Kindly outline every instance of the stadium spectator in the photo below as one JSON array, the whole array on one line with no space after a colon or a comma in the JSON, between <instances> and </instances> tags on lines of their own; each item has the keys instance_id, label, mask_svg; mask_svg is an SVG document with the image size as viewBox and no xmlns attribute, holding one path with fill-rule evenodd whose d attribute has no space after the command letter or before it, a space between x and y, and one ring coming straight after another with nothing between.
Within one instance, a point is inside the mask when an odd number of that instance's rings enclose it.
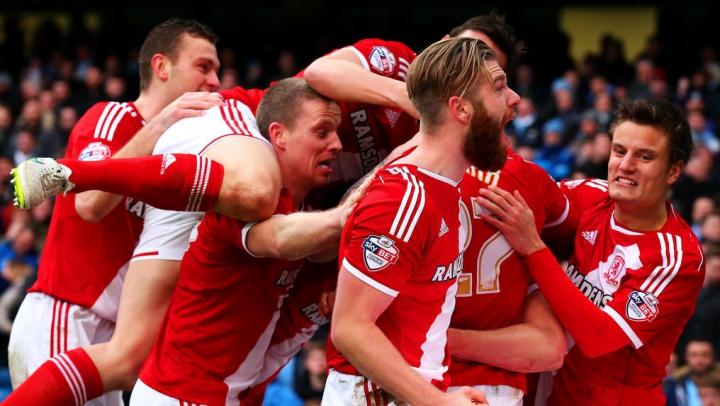
<instances>
[{"instance_id":1,"label":"stadium spectator","mask_svg":"<svg viewBox=\"0 0 720 406\"><path fill-rule=\"evenodd\" d=\"M303 348L303 367L299 374L295 377L294 384L294 389L305 403L312 402L316 402L319 406L323 393L327 376L327 364L325 347L327 343L310 340Z\"/></svg>"},{"instance_id":2,"label":"stadium spectator","mask_svg":"<svg viewBox=\"0 0 720 406\"><path fill-rule=\"evenodd\" d=\"M702 402L702 406L720 406L720 373L710 373L697 378L696 383L700 399Z\"/></svg>"},{"instance_id":3,"label":"stadium spectator","mask_svg":"<svg viewBox=\"0 0 720 406\"><path fill-rule=\"evenodd\" d=\"M703 244L709 242L716 243L720 243L720 212L714 211L704 216L700 224L700 240Z\"/></svg>"},{"instance_id":4,"label":"stadium spectator","mask_svg":"<svg viewBox=\"0 0 720 406\"><path fill-rule=\"evenodd\" d=\"M710 131L707 126L706 120L703 113L697 110L693 110L687 113L689 114L687 118L691 128L693 139L696 145L703 146L709 150L713 155L717 155L720 150L720 141L715 134Z\"/></svg>"},{"instance_id":5,"label":"stadium spectator","mask_svg":"<svg viewBox=\"0 0 720 406\"><path fill-rule=\"evenodd\" d=\"M673 378L665 388L665 393L667 397L667 406L681 406L704 405L696 382L707 379L708 375L715 375L720 374L720 363L716 362L715 353L713 349L713 343L708 340L700 338L697 338L690 341L687 345L684 357L687 364L675 371Z\"/></svg>"},{"instance_id":6,"label":"stadium spectator","mask_svg":"<svg viewBox=\"0 0 720 406\"><path fill-rule=\"evenodd\" d=\"M713 178L712 173L715 157L708 149L703 146L697 146L692 153L691 158L681 176L673 186L671 199L676 206L679 214L688 222L692 222L692 210L693 202L700 196L709 196L715 198L720 195L720 185Z\"/></svg>"},{"instance_id":7,"label":"stadium spectator","mask_svg":"<svg viewBox=\"0 0 720 406\"><path fill-rule=\"evenodd\" d=\"M571 148L567 146L563 143L563 137L567 130L562 120L557 117L546 122L543 127L543 145L535 151L533 161L547 171L552 177L558 181L568 178L574 165L575 157Z\"/></svg>"},{"instance_id":8,"label":"stadium spectator","mask_svg":"<svg viewBox=\"0 0 720 406\"><path fill-rule=\"evenodd\" d=\"M696 236L700 238L702 222L705 216L720 208L712 197L706 196L699 196L694 200L692 209L691 220L692 220L691 227Z\"/></svg>"},{"instance_id":9,"label":"stadium spectator","mask_svg":"<svg viewBox=\"0 0 720 406\"><path fill-rule=\"evenodd\" d=\"M514 137L516 148L528 148L533 149L541 145L542 141L541 128L533 101L529 98L523 97L517 107L517 114L513 119L511 123L506 130L509 136Z\"/></svg>"}]
</instances>

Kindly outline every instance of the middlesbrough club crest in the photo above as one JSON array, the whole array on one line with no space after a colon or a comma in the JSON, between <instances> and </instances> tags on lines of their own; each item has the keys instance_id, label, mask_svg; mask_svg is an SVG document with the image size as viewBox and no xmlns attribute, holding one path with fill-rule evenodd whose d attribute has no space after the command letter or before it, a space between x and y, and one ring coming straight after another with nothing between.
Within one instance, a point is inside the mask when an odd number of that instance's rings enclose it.
<instances>
[{"instance_id":1,"label":"middlesbrough club crest","mask_svg":"<svg viewBox=\"0 0 720 406\"><path fill-rule=\"evenodd\" d=\"M659 311L658 307L659 303L656 297L652 294L638 291L634 291L629 295L626 310L626 314L629 319L635 321L651 321L656 318Z\"/></svg>"},{"instance_id":2,"label":"middlesbrough club crest","mask_svg":"<svg viewBox=\"0 0 720 406\"><path fill-rule=\"evenodd\" d=\"M363 258L366 266L369 271L379 271L396 262L399 257L399 249L395 246L395 242L390 238L383 236L376 236L372 235L367 237L363 243L364 254Z\"/></svg>"},{"instance_id":3,"label":"middlesbrough club crest","mask_svg":"<svg viewBox=\"0 0 720 406\"><path fill-rule=\"evenodd\" d=\"M619 281L622 272L625 268L625 260L620 255L616 255L611 264L609 269L604 272L603 276L606 282L614 286L618 286Z\"/></svg>"},{"instance_id":4,"label":"middlesbrough club crest","mask_svg":"<svg viewBox=\"0 0 720 406\"><path fill-rule=\"evenodd\" d=\"M396 64L396 60L394 54L387 49L386 47L382 46L375 46L371 52L369 56L369 61L371 66L378 71L383 75L388 76L392 74L394 70Z\"/></svg>"}]
</instances>

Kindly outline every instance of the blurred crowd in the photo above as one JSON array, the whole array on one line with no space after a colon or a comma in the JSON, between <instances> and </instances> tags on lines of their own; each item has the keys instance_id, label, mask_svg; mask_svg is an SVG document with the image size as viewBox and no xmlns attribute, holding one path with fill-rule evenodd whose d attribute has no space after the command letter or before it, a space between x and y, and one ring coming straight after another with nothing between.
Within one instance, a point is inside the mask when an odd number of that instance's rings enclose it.
<instances>
[{"instance_id":1,"label":"blurred crowd","mask_svg":"<svg viewBox=\"0 0 720 406\"><path fill-rule=\"evenodd\" d=\"M686 328L678 346L678 358L681 362L687 358L688 366L673 373L671 392L684 385L690 370L714 370L714 356L707 366L695 368L686 352L705 342L714 354L720 350L720 140L720 61L717 48L703 47L696 66L688 64L687 70L677 77L671 77L666 64L668 51L657 37L648 39L646 49L634 60L627 59L620 40L606 34L602 39L597 52L588 54L581 63L548 83L536 81L535 67L521 61L515 68L510 85L522 98L515 117L506 129L514 149L526 159L543 167L556 179L595 177L605 179L611 144L608 134L615 104L622 98L662 98L672 101L685 111L695 143L692 157L679 181L674 186L670 197L677 211L692 227L705 249L707 268L706 282L699 298L695 315ZM14 209L12 187L9 182L11 168L34 156L62 157L73 126L90 106L102 100L125 101L137 98L139 80L136 47L124 54L103 50L101 57L97 49L82 43L75 44L70 51L52 50L37 53L18 64L3 63L13 33L7 33L0 60L0 228L2 235L0 246L0 346L7 345L7 335L24 292L33 282L52 210L52 200L28 212ZM286 405L314 404L322 392L325 368L324 344L311 345L277 378L277 384L268 390L268 401ZM221 87L264 88L272 81L295 75L301 68L297 61L315 57L286 51L277 52L275 64L265 64L258 58L239 59L233 48L220 46L219 53L222 66L220 73ZM7 379L0 370L0 386ZM7 366L7 359L0 359L0 366ZM35 44L48 43L40 38Z\"/></svg>"}]
</instances>

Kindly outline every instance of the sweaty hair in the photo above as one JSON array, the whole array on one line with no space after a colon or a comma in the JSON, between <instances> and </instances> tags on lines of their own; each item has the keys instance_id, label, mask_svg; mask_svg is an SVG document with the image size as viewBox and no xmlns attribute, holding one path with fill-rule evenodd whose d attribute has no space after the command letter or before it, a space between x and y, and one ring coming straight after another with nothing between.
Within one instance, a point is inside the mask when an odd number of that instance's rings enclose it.
<instances>
[{"instance_id":1,"label":"sweaty hair","mask_svg":"<svg viewBox=\"0 0 720 406\"><path fill-rule=\"evenodd\" d=\"M519 61L522 55L526 53L527 48L524 42L515 37L515 30L505 22L505 16L500 14L494 10L488 15L482 15L471 18L462 24L452 29L449 34L450 37L456 37L467 30L477 31L483 33L506 55L507 61L506 72L512 72Z\"/></svg>"},{"instance_id":2,"label":"sweaty hair","mask_svg":"<svg viewBox=\"0 0 720 406\"><path fill-rule=\"evenodd\" d=\"M300 107L304 100L312 100L317 99L330 102L332 100L320 94L308 86L307 82L303 79L299 78L288 78L282 80L271 86L267 92L263 97L257 109L256 120L258 126L261 133L266 139L270 140L269 129L270 125L274 122L279 123L289 128L293 128L295 122L301 111Z\"/></svg>"},{"instance_id":3,"label":"sweaty hair","mask_svg":"<svg viewBox=\"0 0 720 406\"><path fill-rule=\"evenodd\" d=\"M650 126L660 131L666 135L669 149L669 164L672 165L680 161L687 164L694 145L689 124L680 109L667 101L659 99L645 99L633 100L623 99L620 103L610 127L608 134L612 142L616 128L624 122L629 121L639 125Z\"/></svg>"},{"instance_id":4,"label":"sweaty hair","mask_svg":"<svg viewBox=\"0 0 720 406\"><path fill-rule=\"evenodd\" d=\"M153 75L151 63L152 57L156 54L162 54L168 57L173 64L177 61L178 51L183 34L187 33L190 36L196 38L204 38L214 45L218 42L218 38L211 28L194 20L184 20L172 18L154 27L150 32L142 45L139 54L139 60L140 86L141 91L147 89L152 79Z\"/></svg>"},{"instance_id":5,"label":"sweaty hair","mask_svg":"<svg viewBox=\"0 0 720 406\"><path fill-rule=\"evenodd\" d=\"M470 38L451 38L432 44L419 55L410 66L407 76L407 86L409 97L421 117L421 124L432 127L440 123L443 118L443 113L448 101L451 97L456 96L473 101L475 94L467 94L483 77L490 82L491 78L486 65L488 60L497 60L497 56L484 42Z\"/></svg>"}]
</instances>

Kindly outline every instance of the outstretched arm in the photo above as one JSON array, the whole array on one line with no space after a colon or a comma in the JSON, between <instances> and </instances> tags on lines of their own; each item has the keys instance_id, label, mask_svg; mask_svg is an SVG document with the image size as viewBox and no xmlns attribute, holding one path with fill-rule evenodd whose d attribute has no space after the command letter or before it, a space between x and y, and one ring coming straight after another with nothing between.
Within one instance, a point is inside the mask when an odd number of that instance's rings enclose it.
<instances>
[{"instance_id":1,"label":"outstretched arm","mask_svg":"<svg viewBox=\"0 0 720 406\"><path fill-rule=\"evenodd\" d=\"M535 290L526 297L523 323L495 330L465 330L450 328L448 335L448 343L450 351L453 357L474 361L512 371L525 373L540 372L559 369L562 365L567 343L563 327L555 317L539 290Z\"/></svg>"},{"instance_id":2,"label":"outstretched arm","mask_svg":"<svg viewBox=\"0 0 720 406\"><path fill-rule=\"evenodd\" d=\"M573 283L567 276L553 255L540 238L536 229L532 212L523 198L517 191L511 193L490 185L488 189L482 189L480 203L499 218L496 219L484 213L480 214L483 220L500 230L513 248L522 256L526 258L526 264L554 313L576 342L585 356L592 358L611 352L631 343L630 339L609 314L594 305Z\"/></svg>"},{"instance_id":3,"label":"outstretched arm","mask_svg":"<svg viewBox=\"0 0 720 406\"><path fill-rule=\"evenodd\" d=\"M313 89L326 96L336 100L352 102L360 102L377 105L397 107L419 120L419 114L409 99L405 82L372 73L364 67L362 61L355 52L348 48L344 48L322 57L313 62L304 72L304 78Z\"/></svg>"},{"instance_id":4,"label":"outstretched arm","mask_svg":"<svg viewBox=\"0 0 720 406\"><path fill-rule=\"evenodd\" d=\"M249 252L257 256L293 260L309 256L316 262L326 262L336 257L341 233L347 220L359 201L365 194L374 176L370 176L346 199L338 206L330 210L318 212L299 212L284 216L275 216L254 225L250 228L246 237L246 243Z\"/></svg>"}]
</instances>

